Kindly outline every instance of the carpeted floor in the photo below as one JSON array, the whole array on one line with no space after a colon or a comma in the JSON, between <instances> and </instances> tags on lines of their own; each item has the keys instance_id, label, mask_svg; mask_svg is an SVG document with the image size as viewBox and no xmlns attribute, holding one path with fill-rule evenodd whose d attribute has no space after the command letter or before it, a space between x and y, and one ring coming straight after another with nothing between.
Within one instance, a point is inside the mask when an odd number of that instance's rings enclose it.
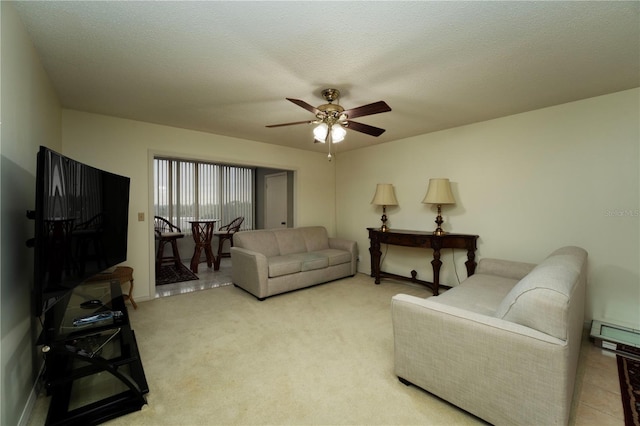
<instances>
[{"instance_id":1,"label":"carpeted floor","mask_svg":"<svg viewBox=\"0 0 640 426\"><path fill-rule=\"evenodd\" d=\"M618 370L620 382L621 394L625 420L625 426L640 426L640 360L627 357L621 355L617 355ZM623 350L640 358L640 349L635 348L624 345L617 346L623 346Z\"/></svg>"},{"instance_id":2,"label":"carpeted floor","mask_svg":"<svg viewBox=\"0 0 640 426\"><path fill-rule=\"evenodd\" d=\"M138 310L129 310L150 389L148 404L142 410L110 421L114 425L287 425L395 424L454 425L483 424L480 420L415 387L402 385L393 373L393 341L390 307L391 297L399 292L425 297L431 294L426 289L387 280L377 287L368 275L358 274L354 277L259 301L249 294L233 286L226 286L139 303ZM40 396L28 425L42 425L46 414L48 398Z\"/></svg>"},{"instance_id":3,"label":"carpeted floor","mask_svg":"<svg viewBox=\"0 0 640 426\"><path fill-rule=\"evenodd\" d=\"M156 276L156 285L163 285L187 281L196 280L200 279L189 269L185 265L181 264L178 266L172 264L170 265L165 265L161 266Z\"/></svg>"}]
</instances>

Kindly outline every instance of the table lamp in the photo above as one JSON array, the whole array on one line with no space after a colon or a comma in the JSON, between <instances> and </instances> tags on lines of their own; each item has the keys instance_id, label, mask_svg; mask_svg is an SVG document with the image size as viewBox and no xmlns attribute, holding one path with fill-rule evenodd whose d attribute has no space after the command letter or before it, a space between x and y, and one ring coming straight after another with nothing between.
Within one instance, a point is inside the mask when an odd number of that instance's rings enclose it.
<instances>
[{"instance_id":1,"label":"table lamp","mask_svg":"<svg viewBox=\"0 0 640 426\"><path fill-rule=\"evenodd\" d=\"M397 198L396 200L394 189L392 184L377 184L376 191L372 200L370 204L378 205L382 205L383 209L383 214L381 218L382 224L380 230L385 233L388 229L386 225L387 218L386 213L386 206L398 205Z\"/></svg>"},{"instance_id":2,"label":"table lamp","mask_svg":"<svg viewBox=\"0 0 640 426\"><path fill-rule=\"evenodd\" d=\"M455 204L455 200L451 190L449 179L443 178L434 178L429 180L428 190L426 195L422 202L426 204L437 204L438 214L436 220L437 227L433 234L439 236L447 234L441 227L443 222L441 214L441 206L445 204Z\"/></svg>"}]
</instances>

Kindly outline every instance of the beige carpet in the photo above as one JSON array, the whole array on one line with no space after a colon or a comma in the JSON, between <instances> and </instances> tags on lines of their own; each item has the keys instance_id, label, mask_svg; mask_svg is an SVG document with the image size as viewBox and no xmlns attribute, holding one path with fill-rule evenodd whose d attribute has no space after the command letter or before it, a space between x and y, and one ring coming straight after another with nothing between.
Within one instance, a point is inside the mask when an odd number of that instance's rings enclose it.
<instances>
[{"instance_id":1,"label":"beige carpet","mask_svg":"<svg viewBox=\"0 0 640 426\"><path fill-rule=\"evenodd\" d=\"M368 275L359 274L355 277L271 298L261 302L238 288L227 286L140 303L137 310L130 309L131 321L136 334L150 390L144 410L108 422L115 425L311 424L318 425L359 424L415 424L428 425L479 424L479 420L415 387L406 387L398 381L393 371L393 340L390 311L390 297L401 292L425 297L431 294L425 289L386 280L377 287ZM47 398L40 397L30 423L43 425Z\"/></svg>"}]
</instances>

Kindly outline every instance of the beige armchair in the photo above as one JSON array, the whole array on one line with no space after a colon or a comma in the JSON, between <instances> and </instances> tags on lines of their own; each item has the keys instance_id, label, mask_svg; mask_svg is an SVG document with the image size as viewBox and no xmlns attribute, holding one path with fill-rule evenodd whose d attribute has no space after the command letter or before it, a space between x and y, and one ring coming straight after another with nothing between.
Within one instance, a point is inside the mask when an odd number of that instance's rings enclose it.
<instances>
[{"instance_id":1,"label":"beige armchair","mask_svg":"<svg viewBox=\"0 0 640 426\"><path fill-rule=\"evenodd\" d=\"M538 265L500 260L484 259L479 262L476 273L457 286L436 297L424 299L401 294L392 298L392 316L395 345L395 372L403 383L416 385L493 424L514 425L518 424L543 425L568 424L584 322L584 311L587 253L579 247L566 247L556 251Z\"/></svg>"}]
</instances>

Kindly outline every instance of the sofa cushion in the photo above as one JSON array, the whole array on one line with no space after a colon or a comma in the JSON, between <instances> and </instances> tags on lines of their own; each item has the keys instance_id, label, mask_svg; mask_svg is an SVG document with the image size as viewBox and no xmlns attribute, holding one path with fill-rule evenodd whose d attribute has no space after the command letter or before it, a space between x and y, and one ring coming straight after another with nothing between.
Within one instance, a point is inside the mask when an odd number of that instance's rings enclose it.
<instances>
[{"instance_id":1,"label":"sofa cushion","mask_svg":"<svg viewBox=\"0 0 640 426\"><path fill-rule=\"evenodd\" d=\"M325 268L329 266L329 259L327 256L317 252L311 252L313 253L295 254L290 255L294 256L300 259L302 263L301 266L301 272L312 270Z\"/></svg>"},{"instance_id":2,"label":"sofa cushion","mask_svg":"<svg viewBox=\"0 0 640 426\"><path fill-rule=\"evenodd\" d=\"M317 251L329 248L329 241L328 234L326 228L319 226L308 227L298 228L302 234L306 245L306 251L310 252Z\"/></svg>"},{"instance_id":3,"label":"sofa cushion","mask_svg":"<svg viewBox=\"0 0 640 426\"><path fill-rule=\"evenodd\" d=\"M280 254L277 241L274 233L268 230L257 230L251 231L238 232L234 234L234 246L261 253L268 257L276 256Z\"/></svg>"},{"instance_id":4,"label":"sofa cushion","mask_svg":"<svg viewBox=\"0 0 640 426\"><path fill-rule=\"evenodd\" d=\"M496 311L494 316L532 328L560 339L567 339L568 308L571 295L579 277L583 264L586 259L586 252L582 249L575 247L566 247L555 252L532 270L529 274L519 281L504 299Z\"/></svg>"},{"instance_id":5,"label":"sofa cushion","mask_svg":"<svg viewBox=\"0 0 640 426\"><path fill-rule=\"evenodd\" d=\"M287 255L283 256L274 256L268 258L268 273L270 278L275 277L296 273L300 272L302 269L302 260L300 257L293 255Z\"/></svg>"},{"instance_id":6,"label":"sofa cushion","mask_svg":"<svg viewBox=\"0 0 640 426\"><path fill-rule=\"evenodd\" d=\"M307 250L304 238L302 233L299 229L291 228L286 229L277 229L272 231L278 243L280 255L286 255L294 253L306 253Z\"/></svg>"},{"instance_id":7,"label":"sofa cushion","mask_svg":"<svg viewBox=\"0 0 640 426\"><path fill-rule=\"evenodd\" d=\"M328 258L328 265L331 266L347 263L351 262L352 256L350 252L343 250L335 249L331 249L327 248L327 249L316 251L320 254Z\"/></svg>"}]
</instances>

